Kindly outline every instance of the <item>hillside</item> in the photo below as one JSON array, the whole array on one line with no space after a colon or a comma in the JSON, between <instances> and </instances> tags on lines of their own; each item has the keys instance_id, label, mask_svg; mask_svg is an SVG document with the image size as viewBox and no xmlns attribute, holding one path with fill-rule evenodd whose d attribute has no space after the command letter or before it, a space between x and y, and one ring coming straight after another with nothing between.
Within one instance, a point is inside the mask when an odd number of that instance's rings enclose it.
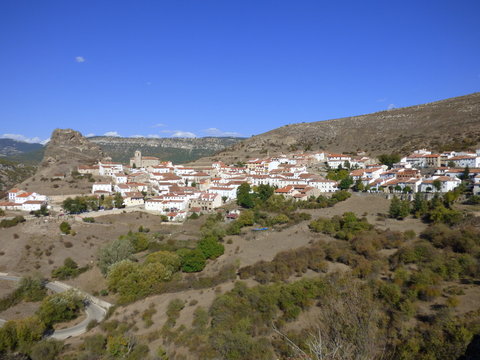
<instances>
[{"instance_id":1,"label":"hillside","mask_svg":"<svg viewBox=\"0 0 480 360\"><path fill-rule=\"evenodd\" d=\"M436 150L461 149L473 148L480 143L480 92L468 95L431 103L379 112L370 114L316 122L287 125L259 135L254 136L223 151L211 158L201 161L210 161L214 159L222 160L230 163L256 157L295 151L318 150L353 152L364 151L369 154L376 155L383 153L398 152L405 154L417 148L429 147Z\"/></svg>"},{"instance_id":2,"label":"hillside","mask_svg":"<svg viewBox=\"0 0 480 360\"><path fill-rule=\"evenodd\" d=\"M18 183L33 175L35 171L35 167L22 163L15 162L0 158L0 196L3 197L5 191L9 190L13 186Z\"/></svg>"},{"instance_id":3,"label":"hillside","mask_svg":"<svg viewBox=\"0 0 480 360\"><path fill-rule=\"evenodd\" d=\"M209 156L217 152L235 144L243 139L242 138L226 137L181 138L134 138L112 137L99 136L87 138L88 140L100 146L104 152L110 156L112 160L127 163L136 150L140 150L143 155L160 157L163 160L168 160L174 163L182 163L196 160L202 157Z\"/></svg>"}]
</instances>

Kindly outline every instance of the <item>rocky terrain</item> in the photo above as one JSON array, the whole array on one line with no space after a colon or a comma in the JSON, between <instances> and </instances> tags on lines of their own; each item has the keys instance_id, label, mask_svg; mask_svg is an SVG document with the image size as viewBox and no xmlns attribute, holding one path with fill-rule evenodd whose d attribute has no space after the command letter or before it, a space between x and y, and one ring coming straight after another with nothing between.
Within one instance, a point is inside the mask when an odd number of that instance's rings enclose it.
<instances>
[{"instance_id":1,"label":"rocky terrain","mask_svg":"<svg viewBox=\"0 0 480 360\"><path fill-rule=\"evenodd\" d=\"M102 148L113 160L128 163L130 158L136 150L140 150L144 156L156 156L164 160L168 160L177 163L182 163L195 160L199 158L211 155L237 143L243 138L225 137L182 138L137 138L107 137L102 136L98 137L92 137L88 139Z\"/></svg>"},{"instance_id":2,"label":"rocky terrain","mask_svg":"<svg viewBox=\"0 0 480 360\"><path fill-rule=\"evenodd\" d=\"M30 165L22 163L15 162L0 158L0 196L3 197L5 192L6 191L16 184L21 182L35 173L36 168Z\"/></svg>"},{"instance_id":3,"label":"rocky terrain","mask_svg":"<svg viewBox=\"0 0 480 360\"><path fill-rule=\"evenodd\" d=\"M480 92L468 95L426 104L390 110L365 115L322 121L289 125L252 137L204 160L208 162L217 159L232 163L250 158L264 157L268 154L276 154L295 151L316 150L351 152L365 151L367 154L374 155L385 153L398 152L405 154L415 149L426 147L436 150L472 149L480 143Z\"/></svg>"}]
</instances>

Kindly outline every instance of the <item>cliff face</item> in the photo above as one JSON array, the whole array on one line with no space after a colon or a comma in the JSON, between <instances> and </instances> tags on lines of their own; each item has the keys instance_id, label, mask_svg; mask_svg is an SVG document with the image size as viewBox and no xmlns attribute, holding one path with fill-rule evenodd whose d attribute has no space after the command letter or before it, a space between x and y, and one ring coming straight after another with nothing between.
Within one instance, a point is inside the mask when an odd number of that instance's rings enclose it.
<instances>
[{"instance_id":1,"label":"cliff face","mask_svg":"<svg viewBox=\"0 0 480 360\"><path fill-rule=\"evenodd\" d=\"M289 125L252 137L233 146L217 154L214 158L228 162L233 162L249 158L296 151L313 150L319 150L351 152L364 151L372 155L394 152L406 154L415 149L426 147L439 151L444 150L474 148L480 143L480 92L469 95L453 98L431 103L352 117L307 123Z\"/></svg>"},{"instance_id":2,"label":"cliff face","mask_svg":"<svg viewBox=\"0 0 480 360\"><path fill-rule=\"evenodd\" d=\"M137 138L105 137L89 137L90 141L100 146L107 155L111 156L114 161L128 162L136 150L140 150L143 155L154 156L177 163L183 163L195 160L202 157L211 155L243 140L242 138L222 137L182 138Z\"/></svg>"},{"instance_id":3,"label":"cliff face","mask_svg":"<svg viewBox=\"0 0 480 360\"><path fill-rule=\"evenodd\" d=\"M82 136L80 132L70 129L55 129L52 134L51 138L45 149L44 159L41 164L42 168L56 167L59 173L66 170L63 169L72 169L81 164L92 164L106 157L105 153L101 149L98 145L94 144Z\"/></svg>"}]
</instances>

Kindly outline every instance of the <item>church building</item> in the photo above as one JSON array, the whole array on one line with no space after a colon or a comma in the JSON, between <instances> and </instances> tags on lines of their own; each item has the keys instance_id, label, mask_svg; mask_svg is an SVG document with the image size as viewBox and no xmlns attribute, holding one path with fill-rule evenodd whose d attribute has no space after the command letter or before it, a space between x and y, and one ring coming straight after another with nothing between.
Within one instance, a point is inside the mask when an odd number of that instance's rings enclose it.
<instances>
[{"instance_id":1,"label":"church building","mask_svg":"<svg viewBox=\"0 0 480 360\"><path fill-rule=\"evenodd\" d=\"M158 166L161 162L159 158L151 156L142 156L141 151L137 150L134 155L135 156L130 159L130 167L135 168L145 168L151 166Z\"/></svg>"}]
</instances>

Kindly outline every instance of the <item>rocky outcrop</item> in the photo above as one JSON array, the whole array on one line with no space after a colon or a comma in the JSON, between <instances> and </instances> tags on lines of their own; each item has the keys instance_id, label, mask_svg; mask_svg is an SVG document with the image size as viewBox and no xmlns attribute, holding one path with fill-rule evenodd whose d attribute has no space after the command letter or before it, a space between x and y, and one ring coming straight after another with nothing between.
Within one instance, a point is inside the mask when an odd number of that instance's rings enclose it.
<instances>
[{"instance_id":1,"label":"rocky outcrop","mask_svg":"<svg viewBox=\"0 0 480 360\"><path fill-rule=\"evenodd\" d=\"M55 129L52 134L49 142L46 146L45 151L44 158L41 164L41 168L52 167L56 167L58 172L62 172L68 169L72 169L81 164L91 164L95 163L99 160L104 159L106 156L99 146L86 139L80 132L70 129Z\"/></svg>"}]
</instances>

